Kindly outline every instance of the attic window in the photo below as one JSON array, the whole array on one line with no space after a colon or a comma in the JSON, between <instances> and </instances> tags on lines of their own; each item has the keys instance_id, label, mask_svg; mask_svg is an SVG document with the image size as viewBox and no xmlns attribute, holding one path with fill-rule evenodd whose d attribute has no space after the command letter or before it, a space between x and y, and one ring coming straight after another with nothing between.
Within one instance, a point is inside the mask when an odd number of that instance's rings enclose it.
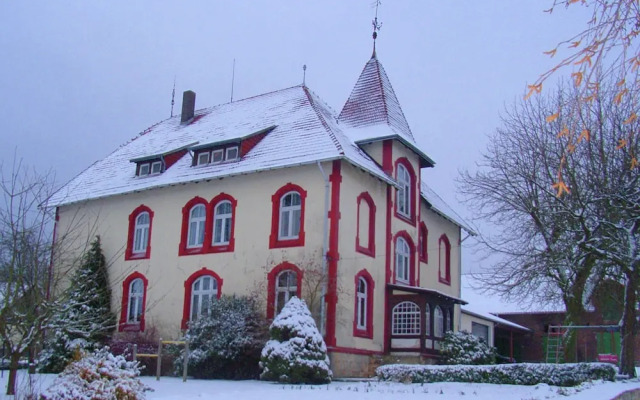
<instances>
[{"instance_id":1,"label":"attic window","mask_svg":"<svg viewBox=\"0 0 640 400\"><path fill-rule=\"evenodd\" d=\"M137 176L143 177L144 176L155 175L163 173L163 162L160 160L156 160L154 161L149 161L141 162L137 163Z\"/></svg>"},{"instance_id":2,"label":"attic window","mask_svg":"<svg viewBox=\"0 0 640 400\"><path fill-rule=\"evenodd\" d=\"M235 143L231 145L203 148L195 151L194 160L194 165L198 165L217 164L228 161L239 160L239 146Z\"/></svg>"},{"instance_id":3,"label":"attic window","mask_svg":"<svg viewBox=\"0 0 640 400\"><path fill-rule=\"evenodd\" d=\"M237 146L235 147L230 147L226 149L226 160L234 160L238 158L238 148Z\"/></svg>"},{"instance_id":4,"label":"attic window","mask_svg":"<svg viewBox=\"0 0 640 400\"><path fill-rule=\"evenodd\" d=\"M223 161L224 159L224 152L221 148L220 150L216 150L212 151L212 163L219 163Z\"/></svg>"},{"instance_id":5,"label":"attic window","mask_svg":"<svg viewBox=\"0 0 640 400\"><path fill-rule=\"evenodd\" d=\"M141 176L145 176L149 175L150 171L150 167L149 163L144 163L139 165L139 171L138 175Z\"/></svg>"}]
</instances>

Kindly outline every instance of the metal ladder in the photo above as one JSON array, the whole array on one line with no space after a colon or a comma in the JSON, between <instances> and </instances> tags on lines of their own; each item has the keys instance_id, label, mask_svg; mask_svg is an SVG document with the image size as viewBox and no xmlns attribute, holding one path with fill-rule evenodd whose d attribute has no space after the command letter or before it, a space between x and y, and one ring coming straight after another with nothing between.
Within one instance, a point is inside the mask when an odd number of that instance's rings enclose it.
<instances>
[{"instance_id":1,"label":"metal ladder","mask_svg":"<svg viewBox=\"0 0 640 400\"><path fill-rule=\"evenodd\" d=\"M554 363L556 364L564 362L564 348L563 343L568 331L569 330L562 326L554 326L550 325L548 329L547 341L546 358L546 363Z\"/></svg>"}]
</instances>

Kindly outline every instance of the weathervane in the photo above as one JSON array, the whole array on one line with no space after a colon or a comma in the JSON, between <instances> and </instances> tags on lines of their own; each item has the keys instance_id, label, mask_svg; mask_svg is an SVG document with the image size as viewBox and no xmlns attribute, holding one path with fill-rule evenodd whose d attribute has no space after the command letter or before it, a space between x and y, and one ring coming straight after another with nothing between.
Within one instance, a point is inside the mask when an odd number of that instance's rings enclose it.
<instances>
[{"instance_id":1,"label":"weathervane","mask_svg":"<svg viewBox=\"0 0 640 400\"><path fill-rule=\"evenodd\" d=\"M375 3L374 3L376 11L374 20L372 21L373 29L373 35L372 33L373 40L373 53L372 58L376 57L376 40L378 35L378 31L380 31L382 23L379 23L377 18L378 10L379 5L381 5L381 1L379 0L375 0Z\"/></svg>"}]
</instances>

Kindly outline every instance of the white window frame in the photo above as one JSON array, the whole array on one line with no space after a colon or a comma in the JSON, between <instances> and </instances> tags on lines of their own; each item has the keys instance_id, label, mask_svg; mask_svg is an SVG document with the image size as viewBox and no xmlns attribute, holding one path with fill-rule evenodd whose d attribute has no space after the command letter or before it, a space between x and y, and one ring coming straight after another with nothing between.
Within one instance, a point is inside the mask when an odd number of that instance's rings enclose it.
<instances>
[{"instance_id":1,"label":"white window frame","mask_svg":"<svg viewBox=\"0 0 640 400\"><path fill-rule=\"evenodd\" d=\"M162 161L155 161L151 163L151 166L150 175L154 175L161 174L162 172ZM156 167L158 167L157 169L156 171Z\"/></svg>"},{"instance_id":2,"label":"white window frame","mask_svg":"<svg viewBox=\"0 0 640 400\"><path fill-rule=\"evenodd\" d=\"M429 304L427 302L425 305L425 335L428 336L431 334L431 322L430 313L431 308Z\"/></svg>"},{"instance_id":3,"label":"white window frame","mask_svg":"<svg viewBox=\"0 0 640 400\"><path fill-rule=\"evenodd\" d=\"M232 227L233 209L231 202L227 200L223 200L216 204L215 208L214 217L213 234L212 245L224 245L229 244L232 232L231 231ZM219 208L224 205L229 205L229 213L219 213ZM216 234L218 231L218 226L220 226L220 240L216 241ZM228 232L228 236L224 237L226 232Z\"/></svg>"},{"instance_id":4,"label":"white window frame","mask_svg":"<svg viewBox=\"0 0 640 400\"><path fill-rule=\"evenodd\" d=\"M392 335L396 335L400 336L407 335L420 335L421 314L419 306L415 303L411 301L404 301L395 305L392 310Z\"/></svg>"},{"instance_id":5,"label":"white window frame","mask_svg":"<svg viewBox=\"0 0 640 400\"><path fill-rule=\"evenodd\" d=\"M293 270L289 269L280 272L276 277L275 284L275 291L274 308L276 315L279 313L284 306L292 297L297 296L298 290L297 272ZM280 277L287 273L287 279L286 286L280 286ZM280 293L284 293L284 300L283 304L279 304L278 300L280 296L279 295Z\"/></svg>"},{"instance_id":6,"label":"white window frame","mask_svg":"<svg viewBox=\"0 0 640 400\"><path fill-rule=\"evenodd\" d=\"M150 215L148 211L143 211L136 216L134 229L133 248L132 252L135 254L141 254L146 253L147 248L149 240L150 219ZM139 220L146 215L146 221L142 222Z\"/></svg>"},{"instance_id":7,"label":"white window frame","mask_svg":"<svg viewBox=\"0 0 640 400\"><path fill-rule=\"evenodd\" d=\"M436 306L434 312L434 336L438 337L439 338L443 338L444 336L444 314L440 306Z\"/></svg>"},{"instance_id":8,"label":"white window frame","mask_svg":"<svg viewBox=\"0 0 640 400\"><path fill-rule=\"evenodd\" d=\"M412 197L411 182L411 176L405 166L401 164L398 164L397 173L397 182L400 187L397 191L397 212L401 215L408 218L412 218L411 211L411 201Z\"/></svg>"},{"instance_id":9,"label":"white window frame","mask_svg":"<svg viewBox=\"0 0 640 400\"><path fill-rule=\"evenodd\" d=\"M406 240L399 236L396 240L395 250L396 256L395 268L396 270L396 281L407 284L411 283L410 282L410 248Z\"/></svg>"},{"instance_id":10,"label":"white window frame","mask_svg":"<svg viewBox=\"0 0 640 400\"><path fill-rule=\"evenodd\" d=\"M138 175L141 176L148 176L150 173L150 164L148 163L141 163L139 166L139 171Z\"/></svg>"},{"instance_id":11,"label":"white window frame","mask_svg":"<svg viewBox=\"0 0 640 400\"><path fill-rule=\"evenodd\" d=\"M207 314L209 309L209 304L213 299L217 299L219 287L218 283L215 277L211 275L203 275L198 278L192 283L190 317L189 317L191 321L200 318L203 314L203 308L207 310ZM209 289L203 289L205 281L211 279ZM204 300L208 297L208 303ZM207 307L202 307L204 303ZM198 288L195 287L199 284Z\"/></svg>"},{"instance_id":12,"label":"white window frame","mask_svg":"<svg viewBox=\"0 0 640 400\"><path fill-rule=\"evenodd\" d=\"M222 149L216 149L218 150L213 150L211 153L211 162L212 164L216 164L220 163L224 161L224 150ZM217 158L219 155L219 159L216 160L216 156Z\"/></svg>"},{"instance_id":13,"label":"white window frame","mask_svg":"<svg viewBox=\"0 0 640 400\"><path fill-rule=\"evenodd\" d=\"M359 277L358 284L356 288L357 310L357 319L356 326L358 330L366 330L367 326L367 312L369 305L367 304L368 286L367 280L362 277Z\"/></svg>"},{"instance_id":14,"label":"white window frame","mask_svg":"<svg viewBox=\"0 0 640 400\"><path fill-rule=\"evenodd\" d=\"M239 150L237 146L233 146L226 149L226 153L225 158L228 162L229 161L237 159L239 155ZM231 157L230 153L232 152L235 151L235 156L233 157Z\"/></svg>"},{"instance_id":15,"label":"white window frame","mask_svg":"<svg viewBox=\"0 0 640 400\"><path fill-rule=\"evenodd\" d=\"M127 310L127 318L126 320L128 324L140 323L144 312L142 306L144 295L144 284L143 279L137 278L132 280L129 286ZM139 291L136 291L134 285L139 284ZM132 309L136 311L135 316L131 314Z\"/></svg>"},{"instance_id":16,"label":"white window frame","mask_svg":"<svg viewBox=\"0 0 640 400\"><path fill-rule=\"evenodd\" d=\"M302 202L302 196L296 191L290 191L283 195L280 200L279 220L278 231L278 239L283 240L297 239L299 236L301 226L302 214L301 208ZM285 200L288 196L292 196L292 205L288 206L284 205ZM294 230L296 210L298 217L297 232ZM293 203L296 195L298 199L298 204L293 206ZM286 232L283 232L283 227L287 226ZM285 220L287 221L286 225L284 224Z\"/></svg>"},{"instance_id":17,"label":"white window frame","mask_svg":"<svg viewBox=\"0 0 640 400\"><path fill-rule=\"evenodd\" d=\"M207 152L201 152L198 154L197 161L196 165L205 165L210 163L210 152L206 151Z\"/></svg>"},{"instance_id":18,"label":"white window frame","mask_svg":"<svg viewBox=\"0 0 640 400\"><path fill-rule=\"evenodd\" d=\"M203 246L204 238L204 233L206 218L206 206L200 203L193 206L189 211L188 229L187 238L187 248L198 248ZM195 209L201 207L204 211L204 216L193 216ZM195 232L193 236L194 240L192 242L192 234L194 228Z\"/></svg>"},{"instance_id":19,"label":"white window frame","mask_svg":"<svg viewBox=\"0 0 640 400\"><path fill-rule=\"evenodd\" d=\"M489 338L490 332L489 334L490 326L488 325L479 323L472 321L472 326L471 333L477 337L485 341L485 343L489 344ZM486 337L485 335L486 332Z\"/></svg>"}]
</instances>

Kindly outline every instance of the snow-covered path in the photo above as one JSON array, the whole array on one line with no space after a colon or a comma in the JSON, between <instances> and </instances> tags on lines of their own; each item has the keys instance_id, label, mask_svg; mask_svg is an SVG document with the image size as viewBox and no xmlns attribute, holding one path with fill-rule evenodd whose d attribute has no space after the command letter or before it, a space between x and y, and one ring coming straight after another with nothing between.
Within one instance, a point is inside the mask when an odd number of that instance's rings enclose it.
<instances>
[{"instance_id":1,"label":"snow-covered path","mask_svg":"<svg viewBox=\"0 0 640 400\"><path fill-rule=\"evenodd\" d=\"M142 382L154 390L147 393L147 400L172 400L217 398L222 399L245 400L253 399L266 400L358 400L376 399L393 400L422 399L463 400L535 400L558 399L583 400L608 400L625 391L640 388L640 380L621 382L601 382L587 383L575 388L562 388L545 385L527 386L457 383L407 384L370 381L362 382L358 381L334 382L328 385L311 386L301 385L286 385L257 381L190 380L183 384L182 379L163 377L159 382L152 377L142 377ZM55 375L35 375L31 383L36 390L44 390L53 380ZM5 370L2 377L2 393L5 389L7 374ZM22 387L26 382L26 375L21 375ZM0 394L0 400L12 398Z\"/></svg>"}]
</instances>

